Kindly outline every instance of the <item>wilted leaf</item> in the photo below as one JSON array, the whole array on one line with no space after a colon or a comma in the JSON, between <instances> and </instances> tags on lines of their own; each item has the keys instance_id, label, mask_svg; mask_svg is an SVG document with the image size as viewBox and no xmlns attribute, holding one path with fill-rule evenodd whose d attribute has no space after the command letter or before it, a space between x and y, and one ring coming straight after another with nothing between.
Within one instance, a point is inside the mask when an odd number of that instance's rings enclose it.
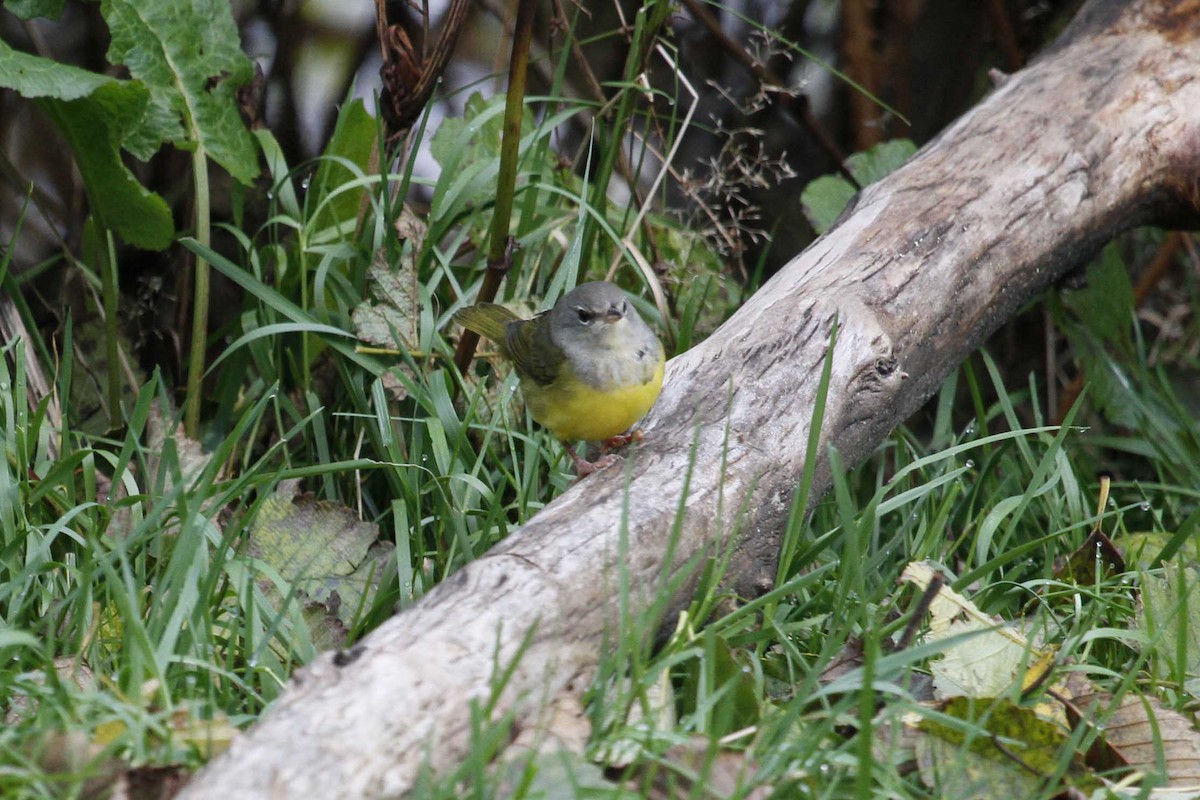
<instances>
[{"instance_id":1,"label":"wilted leaf","mask_svg":"<svg viewBox=\"0 0 1200 800\"><path fill-rule=\"evenodd\" d=\"M357 610L366 592L376 587L391 550L375 544L378 534L375 526L362 521L349 509L335 504L316 500L309 495L293 496L289 484L283 484L261 507L250 532L249 553L273 568L286 580L294 584L303 598L325 604L344 622L348 622Z\"/></svg>"},{"instance_id":2,"label":"wilted leaf","mask_svg":"<svg viewBox=\"0 0 1200 800\"><path fill-rule=\"evenodd\" d=\"M119 763L116 759L106 756L104 746L95 743L84 730L55 730L42 731L31 744L24 756L36 763L38 768L62 782L64 786L85 776L79 794L85 797L103 797L118 771Z\"/></svg>"},{"instance_id":3,"label":"wilted leaf","mask_svg":"<svg viewBox=\"0 0 1200 800\"><path fill-rule=\"evenodd\" d=\"M658 681L644 689L645 703L636 700L630 705L624 721L624 731L601 742L595 753L596 760L613 767L626 767L643 756L647 743L649 731L672 731L677 723L675 711L675 695L669 672L663 669ZM610 704L609 709L618 712L618 704Z\"/></svg>"},{"instance_id":4,"label":"wilted leaf","mask_svg":"<svg viewBox=\"0 0 1200 800\"><path fill-rule=\"evenodd\" d=\"M820 679L821 683L829 683L853 672L863 666L864 658L863 639L857 636L850 636L846 640L844 645L839 653L827 663L821 674Z\"/></svg>"},{"instance_id":5,"label":"wilted leaf","mask_svg":"<svg viewBox=\"0 0 1200 800\"><path fill-rule=\"evenodd\" d=\"M204 453L200 443L186 436L182 424L177 424L172 431L168 431L168 423L157 405L152 405L146 424L149 456L148 469L152 476L163 472L163 493L167 494L177 478L186 483L195 478L210 462L212 458Z\"/></svg>"},{"instance_id":6,"label":"wilted leaf","mask_svg":"<svg viewBox=\"0 0 1200 800\"><path fill-rule=\"evenodd\" d=\"M618 785L606 779L602 770L579 754L564 749L551 752L539 752L527 759L506 761L502 766L500 785L494 796L498 798L520 797L529 800L578 800L582 798L602 798L616 800L638 800L638 794L623 791Z\"/></svg>"},{"instance_id":7,"label":"wilted leaf","mask_svg":"<svg viewBox=\"0 0 1200 800\"><path fill-rule=\"evenodd\" d=\"M586 710L574 692L562 692L555 696L546 708L529 724L522 727L512 746L518 748L548 752L563 750L573 752L583 752L592 735L592 726Z\"/></svg>"},{"instance_id":8,"label":"wilted leaf","mask_svg":"<svg viewBox=\"0 0 1200 800\"><path fill-rule=\"evenodd\" d=\"M63 684L71 685L83 691L92 691L95 687L95 680L91 668L75 656L57 656L53 661L56 679ZM5 709L4 724L9 725L16 725L23 719L32 717L37 712L37 698L27 693L15 691L7 687L8 691L5 701ZM48 682L46 673L34 673L32 680L33 684L38 687L45 687ZM9 631L22 637L34 638L22 631ZM0 628L0 645L8 643L2 635L5 631ZM34 643L40 646L40 642L35 639Z\"/></svg>"},{"instance_id":9,"label":"wilted leaf","mask_svg":"<svg viewBox=\"0 0 1200 800\"><path fill-rule=\"evenodd\" d=\"M1054 579L1079 585L1092 585L1126 572L1126 564L1124 558L1108 536L1098 529L1093 529L1082 545L1069 555L1066 561L1055 568Z\"/></svg>"},{"instance_id":10,"label":"wilted leaf","mask_svg":"<svg viewBox=\"0 0 1200 800\"><path fill-rule=\"evenodd\" d=\"M394 222L393 226L397 234L398 239L411 245L414 259L422 248L427 235L428 227L427 223L413 212L410 206L406 204L401 206L401 212Z\"/></svg>"},{"instance_id":11,"label":"wilted leaf","mask_svg":"<svg viewBox=\"0 0 1200 800\"><path fill-rule=\"evenodd\" d=\"M375 346L411 350L415 349L418 341L420 306L415 271L402 261L393 269L388 262L386 252L381 249L376 253L368 275L370 300L366 300L353 310L352 319L358 338Z\"/></svg>"},{"instance_id":12,"label":"wilted leaf","mask_svg":"<svg viewBox=\"0 0 1200 800\"><path fill-rule=\"evenodd\" d=\"M319 650L331 650L343 648L347 642L349 630L338 616L341 609L340 595L333 591L329 602L308 602L304 604L303 615L314 647Z\"/></svg>"},{"instance_id":13,"label":"wilted leaf","mask_svg":"<svg viewBox=\"0 0 1200 800\"><path fill-rule=\"evenodd\" d=\"M190 780L192 776L192 772L182 765L152 766L135 767L121 772L116 778L108 800L168 800L175 797Z\"/></svg>"},{"instance_id":14,"label":"wilted leaf","mask_svg":"<svg viewBox=\"0 0 1200 800\"><path fill-rule=\"evenodd\" d=\"M207 760L225 751L239 734L238 729L230 723L227 717L218 713L213 719L197 719L186 706L181 708L173 715L169 729L172 739L176 746L192 747Z\"/></svg>"}]
</instances>

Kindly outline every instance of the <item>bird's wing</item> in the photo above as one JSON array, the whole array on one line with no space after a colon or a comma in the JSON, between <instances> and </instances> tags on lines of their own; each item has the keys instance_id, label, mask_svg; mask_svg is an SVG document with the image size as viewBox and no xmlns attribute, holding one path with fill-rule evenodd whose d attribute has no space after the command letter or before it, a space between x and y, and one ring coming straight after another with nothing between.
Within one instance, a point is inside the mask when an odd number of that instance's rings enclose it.
<instances>
[{"instance_id":1,"label":"bird's wing","mask_svg":"<svg viewBox=\"0 0 1200 800\"><path fill-rule=\"evenodd\" d=\"M544 312L531 320L523 321L516 325L509 325L506 332L505 345L506 355L513 361L522 377L526 377L542 385L548 385L557 378L565 358L563 351L551 338L549 312Z\"/></svg>"},{"instance_id":2,"label":"bird's wing","mask_svg":"<svg viewBox=\"0 0 1200 800\"><path fill-rule=\"evenodd\" d=\"M506 344L507 334L507 329L510 323L521 320L515 313L500 305L489 303L480 303L473 306L465 307L455 313L454 320L464 327L488 338L503 348Z\"/></svg>"}]
</instances>

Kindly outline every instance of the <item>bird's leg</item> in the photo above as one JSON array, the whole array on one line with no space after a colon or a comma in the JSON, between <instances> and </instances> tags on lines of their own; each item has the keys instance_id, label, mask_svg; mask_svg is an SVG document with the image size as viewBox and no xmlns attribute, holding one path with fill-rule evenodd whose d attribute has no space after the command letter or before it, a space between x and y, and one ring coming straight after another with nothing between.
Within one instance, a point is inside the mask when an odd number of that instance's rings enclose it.
<instances>
[{"instance_id":1,"label":"bird's leg","mask_svg":"<svg viewBox=\"0 0 1200 800\"><path fill-rule=\"evenodd\" d=\"M627 446L632 443L641 443L645 438L640 429L636 429L630 432L616 435L604 441L601 445L601 453L607 453L612 450Z\"/></svg>"},{"instance_id":2,"label":"bird's leg","mask_svg":"<svg viewBox=\"0 0 1200 800\"><path fill-rule=\"evenodd\" d=\"M564 448L573 461L577 474L580 479L584 478L593 473L603 469L615 463L620 459L617 456L609 454L601 457L594 462L590 462L580 457L572 446L568 442L563 442Z\"/></svg>"}]
</instances>

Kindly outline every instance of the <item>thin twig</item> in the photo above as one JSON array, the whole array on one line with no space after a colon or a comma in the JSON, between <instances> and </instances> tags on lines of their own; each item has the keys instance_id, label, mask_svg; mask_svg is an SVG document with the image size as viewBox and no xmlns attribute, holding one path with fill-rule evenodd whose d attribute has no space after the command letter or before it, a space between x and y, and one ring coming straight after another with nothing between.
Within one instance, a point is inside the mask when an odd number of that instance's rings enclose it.
<instances>
[{"instance_id":1,"label":"thin twig","mask_svg":"<svg viewBox=\"0 0 1200 800\"><path fill-rule=\"evenodd\" d=\"M779 105L793 116L810 134L836 165L838 170L853 186L861 188L858 182L844 164L846 157L834 140L825 132L812 114L805 96L794 91L765 64L753 56L739 43L726 34L720 23L709 10L696 0L682 0L690 13L707 28L720 46L732 57L748 69L765 88L775 89Z\"/></svg>"}]
</instances>

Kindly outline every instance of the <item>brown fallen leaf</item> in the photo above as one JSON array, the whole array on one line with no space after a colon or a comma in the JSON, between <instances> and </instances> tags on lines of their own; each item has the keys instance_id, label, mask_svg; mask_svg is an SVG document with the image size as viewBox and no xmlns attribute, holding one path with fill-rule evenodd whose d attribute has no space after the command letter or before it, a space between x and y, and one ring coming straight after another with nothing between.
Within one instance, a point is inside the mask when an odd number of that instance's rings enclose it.
<instances>
[{"instance_id":1,"label":"brown fallen leaf","mask_svg":"<svg viewBox=\"0 0 1200 800\"><path fill-rule=\"evenodd\" d=\"M1068 713L1074 725L1082 721L1101 727L1103 747L1088 754L1089 762L1095 761L1102 769L1123 766L1153 774L1159 774L1161 762L1166 788L1177 790L1200 790L1200 733L1187 717L1167 707L1154 696L1126 693L1113 711L1113 696L1106 692L1096 691L1072 697L1068 703Z\"/></svg>"}]
</instances>

